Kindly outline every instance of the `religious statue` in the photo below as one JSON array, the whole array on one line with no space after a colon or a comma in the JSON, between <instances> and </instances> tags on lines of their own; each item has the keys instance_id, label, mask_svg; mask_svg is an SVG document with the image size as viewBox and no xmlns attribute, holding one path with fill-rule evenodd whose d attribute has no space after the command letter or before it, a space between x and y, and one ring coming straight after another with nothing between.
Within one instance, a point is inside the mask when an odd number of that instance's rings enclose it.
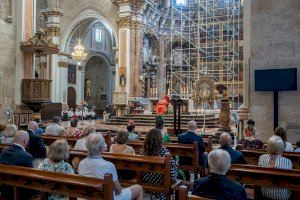
<instances>
[{"instance_id":1,"label":"religious statue","mask_svg":"<svg viewBox=\"0 0 300 200\"><path fill-rule=\"evenodd\" d=\"M125 86L126 84L126 79L125 75L121 75L120 78L120 84L121 86Z\"/></svg>"},{"instance_id":2,"label":"religious statue","mask_svg":"<svg viewBox=\"0 0 300 200\"><path fill-rule=\"evenodd\" d=\"M91 81L90 80L86 80L86 98L90 97L91 95L91 88L90 90L91 85Z\"/></svg>"}]
</instances>

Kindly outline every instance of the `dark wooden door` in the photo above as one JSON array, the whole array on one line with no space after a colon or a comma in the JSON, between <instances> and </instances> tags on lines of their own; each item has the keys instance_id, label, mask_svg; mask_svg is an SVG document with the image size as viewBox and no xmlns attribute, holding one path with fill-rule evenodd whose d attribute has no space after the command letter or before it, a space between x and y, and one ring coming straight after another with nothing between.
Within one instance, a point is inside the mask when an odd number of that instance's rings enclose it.
<instances>
[{"instance_id":1,"label":"dark wooden door","mask_svg":"<svg viewBox=\"0 0 300 200\"><path fill-rule=\"evenodd\" d=\"M68 103L69 108L76 108L76 92L74 88L75 87L68 87L67 103Z\"/></svg>"}]
</instances>

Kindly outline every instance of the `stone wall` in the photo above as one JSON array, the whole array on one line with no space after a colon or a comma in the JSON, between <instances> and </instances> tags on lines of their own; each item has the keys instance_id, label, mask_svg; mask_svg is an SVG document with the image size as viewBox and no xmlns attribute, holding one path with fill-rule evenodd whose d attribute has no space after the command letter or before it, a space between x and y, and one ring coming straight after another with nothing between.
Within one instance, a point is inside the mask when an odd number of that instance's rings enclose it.
<instances>
[{"instance_id":1,"label":"stone wall","mask_svg":"<svg viewBox=\"0 0 300 200\"><path fill-rule=\"evenodd\" d=\"M86 1L78 0L64 0L60 8L64 11L64 15L62 19L61 30L61 35L62 35L71 22L72 23L80 13L87 9L92 9L97 11L107 19L113 25L115 30L117 30L117 24L116 26L117 17L118 7L111 2L111 0L100 0L102 1L96 0L84 0Z\"/></svg>"},{"instance_id":2,"label":"stone wall","mask_svg":"<svg viewBox=\"0 0 300 200\"><path fill-rule=\"evenodd\" d=\"M0 51L1 49L0 58L0 123L5 123L4 109L13 105L15 97L15 74L16 62L15 55L16 57L15 50L15 28L13 24L8 23L1 19L0 20Z\"/></svg>"},{"instance_id":3,"label":"stone wall","mask_svg":"<svg viewBox=\"0 0 300 200\"><path fill-rule=\"evenodd\" d=\"M273 92L254 92L254 70L258 69L281 68L285 68L294 67L298 68L298 89L300 89L300 31L300 0L251 0L251 27L244 27L251 31L250 42L251 47L250 64L250 89L249 93L250 103L250 117L256 121L258 136L265 141L273 134ZM287 123L300 123L300 92L279 92L279 125L285 127ZM300 129L297 134L300 140Z\"/></svg>"}]
</instances>

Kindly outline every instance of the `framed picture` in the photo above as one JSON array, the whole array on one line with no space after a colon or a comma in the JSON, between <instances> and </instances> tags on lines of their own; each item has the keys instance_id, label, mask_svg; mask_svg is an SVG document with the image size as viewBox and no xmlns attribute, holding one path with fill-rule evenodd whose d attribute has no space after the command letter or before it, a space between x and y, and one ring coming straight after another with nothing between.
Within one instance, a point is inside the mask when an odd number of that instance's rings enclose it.
<instances>
[{"instance_id":1,"label":"framed picture","mask_svg":"<svg viewBox=\"0 0 300 200\"><path fill-rule=\"evenodd\" d=\"M68 68L68 83L72 84L76 84L76 65L69 65Z\"/></svg>"},{"instance_id":2,"label":"framed picture","mask_svg":"<svg viewBox=\"0 0 300 200\"><path fill-rule=\"evenodd\" d=\"M33 121L34 119L34 114L29 114L29 121Z\"/></svg>"},{"instance_id":3,"label":"framed picture","mask_svg":"<svg viewBox=\"0 0 300 200\"><path fill-rule=\"evenodd\" d=\"M28 124L28 114L21 114L20 117L20 126L24 126Z\"/></svg>"},{"instance_id":4,"label":"framed picture","mask_svg":"<svg viewBox=\"0 0 300 200\"><path fill-rule=\"evenodd\" d=\"M18 114L14 114L13 117L13 124L17 126L18 128L19 124L19 115Z\"/></svg>"}]
</instances>

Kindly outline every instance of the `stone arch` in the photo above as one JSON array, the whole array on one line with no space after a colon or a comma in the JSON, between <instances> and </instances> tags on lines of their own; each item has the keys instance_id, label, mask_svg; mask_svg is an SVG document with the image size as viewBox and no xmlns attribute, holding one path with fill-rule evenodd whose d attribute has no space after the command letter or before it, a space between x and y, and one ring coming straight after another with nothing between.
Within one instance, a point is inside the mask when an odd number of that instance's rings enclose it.
<instances>
[{"instance_id":1,"label":"stone arch","mask_svg":"<svg viewBox=\"0 0 300 200\"><path fill-rule=\"evenodd\" d=\"M66 52L68 47L68 42L69 44L68 38L72 38L71 37L74 31L78 25L86 20L93 19L98 20L104 25L107 30L110 30L111 34L114 38L115 44L117 48L118 46L118 35L116 30L109 20L107 19L97 11L93 9L89 8L80 13L67 28L63 34L62 35L61 44L60 48L62 52Z\"/></svg>"}]
</instances>

